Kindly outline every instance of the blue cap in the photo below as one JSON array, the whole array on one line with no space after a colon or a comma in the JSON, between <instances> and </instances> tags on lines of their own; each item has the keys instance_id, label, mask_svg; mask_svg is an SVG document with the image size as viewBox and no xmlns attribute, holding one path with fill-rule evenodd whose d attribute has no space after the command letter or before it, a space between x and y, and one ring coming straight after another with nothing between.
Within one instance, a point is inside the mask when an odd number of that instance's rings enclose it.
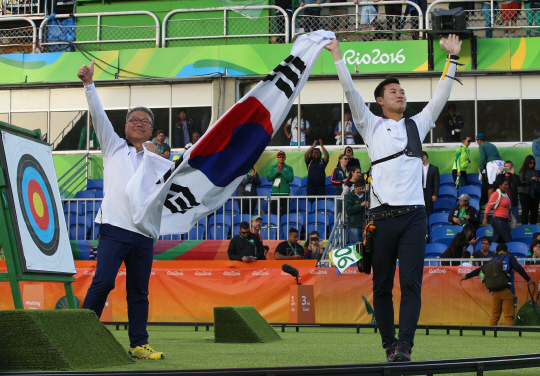
<instances>
[{"instance_id":1,"label":"blue cap","mask_svg":"<svg viewBox=\"0 0 540 376\"><path fill-rule=\"evenodd\" d=\"M484 134L480 133L479 135L478 133L475 139L476 140L480 140L485 141L486 138Z\"/></svg>"}]
</instances>

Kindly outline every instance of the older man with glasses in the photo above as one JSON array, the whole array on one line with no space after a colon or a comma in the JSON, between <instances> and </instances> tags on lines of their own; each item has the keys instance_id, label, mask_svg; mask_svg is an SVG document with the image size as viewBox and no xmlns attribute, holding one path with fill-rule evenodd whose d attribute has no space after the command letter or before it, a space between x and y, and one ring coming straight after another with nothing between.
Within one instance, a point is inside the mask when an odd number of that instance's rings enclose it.
<instances>
[{"instance_id":1,"label":"older man with glasses","mask_svg":"<svg viewBox=\"0 0 540 376\"><path fill-rule=\"evenodd\" d=\"M459 183L456 183L456 188L458 189L462 186L467 185L467 169L470 169L470 152L469 147L472 141L472 138L468 136L464 136L462 141L463 143L457 149L455 154L455 158L452 169L452 176L455 183L459 175Z\"/></svg>"},{"instance_id":2,"label":"older man with glasses","mask_svg":"<svg viewBox=\"0 0 540 376\"><path fill-rule=\"evenodd\" d=\"M153 168L149 180L162 175L170 169L172 162L159 156L156 145L148 141L153 131L154 116L151 110L145 107L136 107L127 112L125 128L125 138L121 138L115 131L102 106L93 82L94 60L89 67L84 64L79 70L77 75L83 82L90 113L92 117L96 134L100 144L103 157L104 190L104 199L95 221L101 223L95 275L85 297L83 308L94 310L97 316L101 316L108 295L115 286L115 280L121 264L125 263L126 273L127 310L128 314L130 347L128 353L131 357L146 359L163 359L165 354L153 350L148 344L147 322L148 318L148 288L153 259L153 246L157 240L137 229L133 221L131 204L125 194L126 185L136 173L144 158L148 158Z\"/></svg>"},{"instance_id":3,"label":"older man with glasses","mask_svg":"<svg viewBox=\"0 0 540 376\"><path fill-rule=\"evenodd\" d=\"M229 243L228 252L229 259L232 261L240 261L248 263L260 260L266 260L265 251L259 236L251 232L249 223L245 222L241 222L239 228L239 234L233 237Z\"/></svg>"}]
</instances>

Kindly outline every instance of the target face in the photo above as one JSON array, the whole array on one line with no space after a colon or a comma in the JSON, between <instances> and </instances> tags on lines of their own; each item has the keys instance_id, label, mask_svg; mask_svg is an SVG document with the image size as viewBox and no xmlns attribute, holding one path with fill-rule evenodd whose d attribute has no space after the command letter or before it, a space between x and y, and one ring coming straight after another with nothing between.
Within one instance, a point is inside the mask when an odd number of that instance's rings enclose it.
<instances>
[{"instance_id":1,"label":"target face","mask_svg":"<svg viewBox=\"0 0 540 376\"><path fill-rule=\"evenodd\" d=\"M1 131L1 148L4 152L0 154L2 167L6 169L10 185L6 185L13 226L17 243L21 266L24 272L39 272L72 274L76 273L66 222L63 213L62 205L50 145L9 132Z\"/></svg>"},{"instance_id":2,"label":"target face","mask_svg":"<svg viewBox=\"0 0 540 376\"><path fill-rule=\"evenodd\" d=\"M48 256L54 255L58 249L59 239L59 227L58 214L52 190L45 173L39 162L32 155L26 154L20 158L17 170L17 188L19 200L21 204L24 221L32 238L41 252Z\"/></svg>"}]
</instances>

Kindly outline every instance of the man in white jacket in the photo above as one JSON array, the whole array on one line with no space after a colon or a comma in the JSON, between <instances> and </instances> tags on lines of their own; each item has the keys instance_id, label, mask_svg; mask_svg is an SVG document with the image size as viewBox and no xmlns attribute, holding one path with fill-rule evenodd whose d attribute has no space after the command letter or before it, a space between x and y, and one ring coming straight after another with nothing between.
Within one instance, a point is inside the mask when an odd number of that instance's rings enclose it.
<instances>
[{"instance_id":1,"label":"man in white jacket","mask_svg":"<svg viewBox=\"0 0 540 376\"><path fill-rule=\"evenodd\" d=\"M115 132L102 106L93 82L94 60L89 67L84 64L79 70L77 76L82 80L97 137L100 143L103 157L104 179L104 199L95 221L101 223L96 272L83 304L83 308L91 309L100 317L108 295L115 286L115 279L123 261L126 267L126 285L129 327L130 348L128 354L133 357L147 359L163 359L165 354L153 350L148 344L148 333L146 329L148 317L148 287L153 258L153 244L158 239L153 239L152 234L146 234L137 229L133 221L130 203L125 193L126 186L139 168L144 158L150 159L153 170L148 178L154 181L170 169L173 163L157 155L157 147L149 141L152 133L154 118L152 111L145 107L135 107L127 113L125 129L126 139L121 138Z\"/></svg>"},{"instance_id":2,"label":"man in white jacket","mask_svg":"<svg viewBox=\"0 0 540 376\"><path fill-rule=\"evenodd\" d=\"M368 108L359 93L355 88L340 51L339 44L335 39L325 47L332 53L338 74L351 110L354 122L367 147L372 167L371 199L369 221L373 221L376 228L372 237L373 290L375 314L388 362L409 361L421 305L421 287L423 275L423 262L426 245L427 218L422 187L422 142L429 133L448 99L455 74L461 43L456 35L450 35L443 45L449 55L443 75L433 98L419 114L407 120L403 115L407 105L405 93L396 78L390 78L381 82L375 90L375 100L384 113L382 117L374 115ZM394 313L392 295L397 258L400 262L400 273L401 299L399 323L399 339L395 337Z\"/></svg>"}]
</instances>

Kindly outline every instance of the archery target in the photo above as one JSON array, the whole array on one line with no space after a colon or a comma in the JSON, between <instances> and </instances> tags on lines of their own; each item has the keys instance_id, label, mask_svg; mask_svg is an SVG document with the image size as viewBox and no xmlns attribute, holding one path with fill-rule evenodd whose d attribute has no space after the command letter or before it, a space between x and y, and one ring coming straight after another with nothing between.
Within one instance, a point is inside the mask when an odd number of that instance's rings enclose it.
<instances>
[{"instance_id":1,"label":"archery target","mask_svg":"<svg viewBox=\"0 0 540 376\"><path fill-rule=\"evenodd\" d=\"M64 216L51 152L49 145L10 133L2 131L2 139L8 173L13 200L12 207L14 207L16 220L14 224L15 232L19 231L19 252L21 256L21 263L25 271L36 272L76 273Z\"/></svg>"}]
</instances>

